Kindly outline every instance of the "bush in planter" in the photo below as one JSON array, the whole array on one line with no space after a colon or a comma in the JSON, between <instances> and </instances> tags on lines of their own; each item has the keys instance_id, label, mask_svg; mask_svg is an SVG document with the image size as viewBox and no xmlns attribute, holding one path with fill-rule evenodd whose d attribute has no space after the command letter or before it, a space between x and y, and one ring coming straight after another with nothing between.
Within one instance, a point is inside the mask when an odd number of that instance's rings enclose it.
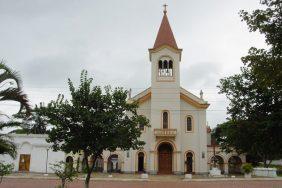
<instances>
[{"instance_id":1,"label":"bush in planter","mask_svg":"<svg viewBox=\"0 0 282 188\"><path fill-rule=\"evenodd\" d=\"M253 170L253 166L249 163L245 163L247 164L242 165L242 171L246 174L248 174L252 172Z\"/></svg>"}]
</instances>

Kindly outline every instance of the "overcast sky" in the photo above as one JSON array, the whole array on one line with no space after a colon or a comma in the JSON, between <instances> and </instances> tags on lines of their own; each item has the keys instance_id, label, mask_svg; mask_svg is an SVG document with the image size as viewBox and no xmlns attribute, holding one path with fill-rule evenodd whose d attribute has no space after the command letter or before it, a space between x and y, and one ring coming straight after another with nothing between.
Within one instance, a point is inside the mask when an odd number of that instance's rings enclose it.
<instances>
[{"instance_id":1,"label":"overcast sky","mask_svg":"<svg viewBox=\"0 0 282 188\"><path fill-rule=\"evenodd\" d=\"M127 89L132 88L135 94L150 86L150 63L147 49L153 46L162 17L163 4L168 3L168 17L178 45L183 51L181 66L181 86L198 96L201 88L204 93L204 98L211 104L207 111L207 120L212 128L226 119L226 109L228 102L223 94L219 96L217 86L220 78L237 73L242 65L240 58L245 55L251 46L264 47L264 37L256 33L249 33L247 26L240 18L238 14L239 10L244 9L249 11L260 7L259 0L165 0L144 0L140 1L134 0L63 0L57 1L31 0L0 0L0 57L12 68L20 72L24 85L24 90L28 95L32 105L37 104L42 101L46 102L56 98L59 93L68 94L67 83L67 78L70 78L77 83L81 70L85 68L94 79L95 84L102 85L122 86ZM17 111L17 104L10 102L0 105L0 110L10 114Z\"/></svg>"}]
</instances>

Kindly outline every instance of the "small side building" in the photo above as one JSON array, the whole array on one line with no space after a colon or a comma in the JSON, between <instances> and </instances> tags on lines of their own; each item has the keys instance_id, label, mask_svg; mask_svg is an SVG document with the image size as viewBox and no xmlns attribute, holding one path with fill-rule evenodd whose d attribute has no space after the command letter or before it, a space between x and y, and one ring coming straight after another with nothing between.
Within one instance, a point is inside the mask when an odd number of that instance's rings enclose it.
<instances>
[{"instance_id":1,"label":"small side building","mask_svg":"<svg viewBox=\"0 0 282 188\"><path fill-rule=\"evenodd\" d=\"M55 163L59 161L65 161L65 153L60 151L55 152L50 148L51 144L47 143L46 139L49 135L35 134L10 134L12 141L16 144L17 150L17 155L15 159L12 158L8 155L0 155L0 161L4 161L6 163L10 163L14 164L14 171L19 172L24 172L49 173L53 172L50 164Z\"/></svg>"}]
</instances>

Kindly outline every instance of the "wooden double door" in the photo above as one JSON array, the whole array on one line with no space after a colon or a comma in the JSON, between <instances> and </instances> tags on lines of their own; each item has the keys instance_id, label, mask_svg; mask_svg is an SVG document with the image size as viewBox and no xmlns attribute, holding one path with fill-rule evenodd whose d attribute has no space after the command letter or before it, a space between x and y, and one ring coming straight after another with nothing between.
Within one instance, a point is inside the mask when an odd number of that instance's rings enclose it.
<instances>
[{"instance_id":1,"label":"wooden double door","mask_svg":"<svg viewBox=\"0 0 282 188\"><path fill-rule=\"evenodd\" d=\"M158 173L161 174L172 174L172 158L173 152L172 148L170 144L161 144L163 145L159 146L158 153Z\"/></svg>"},{"instance_id":2,"label":"wooden double door","mask_svg":"<svg viewBox=\"0 0 282 188\"><path fill-rule=\"evenodd\" d=\"M20 154L19 165L19 171L29 171L30 169L30 154Z\"/></svg>"}]
</instances>

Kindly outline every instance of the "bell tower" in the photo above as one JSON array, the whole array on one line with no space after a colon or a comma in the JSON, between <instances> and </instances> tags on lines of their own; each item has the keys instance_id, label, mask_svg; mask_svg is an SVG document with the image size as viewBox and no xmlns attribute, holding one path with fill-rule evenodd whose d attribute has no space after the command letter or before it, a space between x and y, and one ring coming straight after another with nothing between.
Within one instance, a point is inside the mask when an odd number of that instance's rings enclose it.
<instances>
[{"instance_id":1,"label":"bell tower","mask_svg":"<svg viewBox=\"0 0 282 188\"><path fill-rule=\"evenodd\" d=\"M176 86L179 87L180 85L179 64L181 60L181 55L182 49L179 49L178 47L171 28L168 20L166 6L168 5L164 5L164 9L163 13L164 13L160 27L153 48L149 49L149 53L151 64L151 83L152 87L158 87L164 84L172 86Z\"/></svg>"},{"instance_id":2,"label":"bell tower","mask_svg":"<svg viewBox=\"0 0 282 188\"><path fill-rule=\"evenodd\" d=\"M149 49L149 53L151 65L151 120L151 129L155 132L152 135L150 143L150 150L154 151L158 143L164 140L169 143L174 143L175 147L173 150L173 164L176 164L176 161L180 159L181 140L179 135L181 134L180 111L180 77L179 64L181 60L181 55L182 49L179 49L170 26L167 15L166 5L164 5L163 17L153 48ZM169 170L175 173L181 169L180 162L176 165L173 165L173 168ZM172 137L161 137L167 132L175 132ZM153 152L150 158L152 164L155 162L156 157ZM159 168L154 168L153 164L150 168L150 173L155 172ZM160 131L160 136L156 133Z\"/></svg>"}]
</instances>

